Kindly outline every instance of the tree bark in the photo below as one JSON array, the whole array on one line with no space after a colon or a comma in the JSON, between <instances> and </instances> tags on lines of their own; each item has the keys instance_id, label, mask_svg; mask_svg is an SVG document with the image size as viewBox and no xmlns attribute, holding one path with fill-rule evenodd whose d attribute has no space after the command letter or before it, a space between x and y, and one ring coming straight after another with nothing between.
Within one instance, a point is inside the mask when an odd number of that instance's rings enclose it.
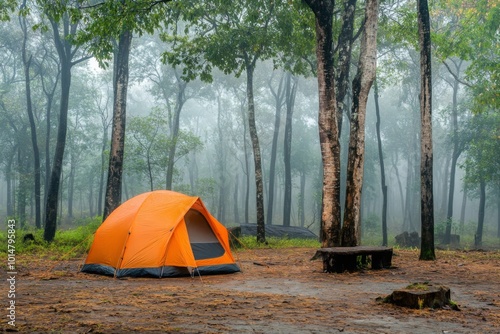
<instances>
[{"instance_id":1,"label":"tree bark","mask_svg":"<svg viewBox=\"0 0 500 334\"><path fill-rule=\"evenodd\" d=\"M103 220L121 204L123 161L125 136L127 95L129 72L129 57L132 38L132 31L125 30L120 34L117 53L115 55L114 92L113 115L111 141L108 170Z\"/></svg>"},{"instance_id":2,"label":"tree bark","mask_svg":"<svg viewBox=\"0 0 500 334\"><path fill-rule=\"evenodd\" d=\"M346 196L344 215L344 220L342 228L342 246L350 247L358 245L360 241L357 236L360 227L361 201L364 170L365 121L368 96L376 73L376 48L378 13L378 0L366 0L364 32L361 43L360 59L357 74L353 81L353 102L350 120L350 138L348 152Z\"/></svg>"},{"instance_id":3,"label":"tree bark","mask_svg":"<svg viewBox=\"0 0 500 334\"><path fill-rule=\"evenodd\" d=\"M285 178L284 197L283 226L290 226L291 210L292 186L291 159L292 131L292 119L297 88L297 82L296 78L292 78L292 73L287 73L286 82L286 118L284 134L284 156Z\"/></svg>"},{"instance_id":4,"label":"tree bark","mask_svg":"<svg viewBox=\"0 0 500 334\"><path fill-rule=\"evenodd\" d=\"M381 123L380 118L380 110L379 106L378 93L378 86L375 78L374 87L374 95L376 114L376 125L377 139L379 160L380 168L381 179L382 201L382 234L383 238L382 245L387 246L388 245L387 234L387 204L388 198L385 172L384 155L383 157L382 142L380 128Z\"/></svg>"},{"instance_id":5,"label":"tree bark","mask_svg":"<svg viewBox=\"0 0 500 334\"><path fill-rule=\"evenodd\" d=\"M338 128L338 120L335 90L335 78L333 56L333 23L334 1L306 0L307 5L311 8L315 16L316 40L317 69L319 100L318 123L320 144L323 167L323 175L321 221L320 239L323 247L340 246L341 226L340 193L340 148Z\"/></svg>"},{"instance_id":6,"label":"tree bark","mask_svg":"<svg viewBox=\"0 0 500 334\"><path fill-rule=\"evenodd\" d=\"M338 39L338 45L339 49L338 60L338 72L336 84L337 119L339 137L341 136L343 119L344 112L348 112L347 107L343 104L349 87L349 78L351 65L352 51L352 46L354 42L354 27L356 6L357 0L343 0L342 27Z\"/></svg>"},{"instance_id":7,"label":"tree bark","mask_svg":"<svg viewBox=\"0 0 500 334\"><path fill-rule=\"evenodd\" d=\"M246 70L247 74L247 86L248 116L249 131L252 144L255 170L256 198L257 230L257 242L262 243L266 242L265 233L265 223L263 189L263 183L260 148L255 119L255 109L253 91L253 77L255 66L255 62L247 62Z\"/></svg>"},{"instance_id":8,"label":"tree bark","mask_svg":"<svg viewBox=\"0 0 500 334\"><path fill-rule=\"evenodd\" d=\"M421 79L420 98L421 128L421 163L420 167L421 185L421 245L420 260L435 260L434 237L434 215L433 182L433 159L432 136L432 108L431 47L430 24L428 4L427 0L417 0L418 12L418 23L420 54L420 74Z\"/></svg>"}]
</instances>

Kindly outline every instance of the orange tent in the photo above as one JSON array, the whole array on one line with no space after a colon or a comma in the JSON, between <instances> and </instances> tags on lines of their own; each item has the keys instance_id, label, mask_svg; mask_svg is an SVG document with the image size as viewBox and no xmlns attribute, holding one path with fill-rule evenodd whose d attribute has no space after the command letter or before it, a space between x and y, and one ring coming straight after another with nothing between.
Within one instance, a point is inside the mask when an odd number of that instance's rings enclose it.
<instances>
[{"instance_id":1,"label":"orange tent","mask_svg":"<svg viewBox=\"0 0 500 334\"><path fill-rule=\"evenodd\" d=\"M114 210L96 231L93 243L82 269L83 272L104 274L119 277L130 276L134 277L143 276L166 277L187 275L196 273L205 274L231 273L239 271L230 250L227 229L210 214L199 197L193 197L171 191L161 190L141 194L130 199Z\"/></svg>"}]
</instances>

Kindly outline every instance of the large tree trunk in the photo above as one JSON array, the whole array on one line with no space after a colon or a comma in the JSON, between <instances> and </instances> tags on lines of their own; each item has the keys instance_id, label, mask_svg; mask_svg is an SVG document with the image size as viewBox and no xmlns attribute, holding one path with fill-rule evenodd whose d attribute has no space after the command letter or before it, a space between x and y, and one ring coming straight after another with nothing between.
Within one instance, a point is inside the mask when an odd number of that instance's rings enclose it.
<instances>
[{"instance_id":1,"label":"large tree trunk","mask_svg":"<svg viewBox=\"0 0 500 334\"><path fill-rule=\"evenodd\" d=\"M125 134L126 118L126 107L129 72L129 57L132 38L132 31L123 31L120 35L118 46L118 50L115 55L114 92L113 116L110 153L109 158L108 173L104 207L103 220L121 204L121 195Z\"/></svg>"},{"instance_id":2,"label":"large tree trunk","mask_svg":"<svg viewBox=\"0 0 500 334\"><path fill-rule=\"evenodd\" d=\"M297 79L292 77L291 73L288 73L286 79L286 118L284 136L284 158L285 176L284 199L283 224L285 226L290 226L291 210L292 186L291 159L292 131L292 119L297 88Z\"/></svg>"},{"instance_id":3,"label":"large tree trunk","mask_svg":"<svg viewBox=\"0 0 500 334\"><path fill-rule=\"evenodd\" d=\"M323 167L322 205L320 238L323 247L340 246L341 226L340 191L340 148L337 115L336 111L335 78L333 56L333 23L334 1L306 0L306 2L313 12L315 16L318 89L319 93L319 105L318 120L319 136Z\"/></svg>"},{"instance_id":4,"label":"large tree trunk","mask_svg":"<svg viewBox=\"0 0 500 334\"><path fill-rule=\"evenodd\" d=\"M431 47L430 24L428 5L427 0L417 0L418 8L418 28L419 34L420 56L421 87L420 92L421 132L421 163L420 167L421 185L421 247L420 260L435 260L434 237L434 215L433 182L433 159L432 136L432 98L431 63Z\"/></svg>"},{"instance_id":5,"label":"large tree trunk","mask_svg":"<svg viewBox=\"0 0 500 334\"><path fill-rule=\"evenodd\" d=\"M284 95L283 84L285 75L284 73L280 79L278 90L279 91L275 92L272 86L271 79L269 85L272 93L275 99L275 119L273 136L272 143L270 160L269 177L269 185L266 218L266 223L272 226L273 220L273 208L274 202L275 184L276 170L277 144L279 135L279 131L281 123L281 110L283 105L283 101Z\"/></svg>"},{"instance_id":6,"label":"large tree trunk","mask_svg":"<svg viewBox=\"0 0 500 334\"><path fill-rule=\"evenodd\" d=\"M30 127L31 138L31 142L33 150L34 178L35 211L35 224L36 228L41 228L41 183L40 162L40 158L35 120L32 107L31 88L30 68L32 59L31 55L28 57L26 48L27 40L27 32L26 17L20 17L20 21L23 32L22 55L24 70L26 95L27 109ZM26 6L26 0L23 1L23 6Z\"/></svg>"},{"instance_id":7,"label":"large tree trunk","mask_svg":"<svg viewBox=\"0 0 500 334\"><path fill-rule=\"evenodd\" d=\"M382 245L386 246L388 245L387 234L387 205L388 199L384 159L382 147L382 143L380 127L381 123L380 119L380 115L378 88L377 82L375 79L374 86L374 95L376 114L376 126L377 138L378 150L380 169L381 180L382 200L382 234L383 238Z\"/></svg>"},{"instance_id":8,"label":"large tree trunk","mask_svg":"<svg viewBox=\"0 0 500 334\"><path fill-rule=\"evenodd\" d=\"M255 62L246 65L247 77L247 90L248 112L248 117L249 131L252 144L255 170L256 198L257 229L257 242L263 243L266 241L265 236L265 225L263 189L263 183L260 148L255 119L255 109L253 91L253 75L255 67Z\"/></svg>"},{"instance_id":9,"label":"large tree trunk","mask_svg":"<svg viewBox=\"0 0 500 334\"><path fill-rule=\"evenodd\" d=\"M358 245L360 241L357 237L360 226L361 204L361 200L364 170L365 121L367 101L370 90L376 74L376 46L378 14L378 0L366 0L364 32L361 43L360 60L357 74L353 81L353 102L350 120L350 136L348 156L346 196L346 200L344 214L344 220L342 228L342 246L350 247Z\"/></svg>"}]
</instances>

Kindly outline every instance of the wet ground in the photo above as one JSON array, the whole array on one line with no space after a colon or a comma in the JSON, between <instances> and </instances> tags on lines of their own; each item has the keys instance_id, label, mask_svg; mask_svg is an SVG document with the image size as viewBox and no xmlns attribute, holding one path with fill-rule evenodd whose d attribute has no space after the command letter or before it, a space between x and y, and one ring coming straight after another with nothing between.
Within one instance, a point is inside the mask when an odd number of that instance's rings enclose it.
<instances>
[{"instance_id":1,"label":"wet ground","mask_svg":"<svg viewBox=\"0 0 500 334\"><path fill-rule=\"evenodd\" d=\"M16 327L2 323L4 331L17 331L23 333L226 333L453 333L500 333L500 251L437 251L437 261L418 261L418 251L395 249L392 269L374 270L367 269L352 273L332 274L322 273L322 261L310 261L316 249L306 248L288 249L238 250L234 254L243 272L229 275L156 279L152 278L139 278L118 279L78 272L83 259L57 261L37 258L33 256L19 256L16 280ZM448 309L406 309L375 301L379 297L385 297L394 290L405 287L412 283L425 281L447 285L451 290L451 299L459 305L460 311ZM7 290L9 286L5 283L2 289Z\"/></svg>"}]
</instances>

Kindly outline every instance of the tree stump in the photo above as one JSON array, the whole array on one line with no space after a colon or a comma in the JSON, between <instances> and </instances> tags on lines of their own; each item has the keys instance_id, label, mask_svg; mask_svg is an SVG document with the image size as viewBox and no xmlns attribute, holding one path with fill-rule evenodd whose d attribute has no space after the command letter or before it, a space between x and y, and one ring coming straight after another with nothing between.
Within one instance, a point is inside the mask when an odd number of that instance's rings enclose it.
<instances>
[{"instance_id":1,"label":"tree stump","mask_svg":"<svg viewBox=\"0 0 500 334\"><path fill-rule=\"evenodd\" d=\"M442 308L447 306L455 310L458 310L458 306L450 300L450 290L448 287L440 285L434 285L428 282L424 282L422 283L414 283L403 289L396 290L390 295L385 298L384 301L390 303L400 306L417 309L430 308Z\"/></svg>"}]
</instances>

